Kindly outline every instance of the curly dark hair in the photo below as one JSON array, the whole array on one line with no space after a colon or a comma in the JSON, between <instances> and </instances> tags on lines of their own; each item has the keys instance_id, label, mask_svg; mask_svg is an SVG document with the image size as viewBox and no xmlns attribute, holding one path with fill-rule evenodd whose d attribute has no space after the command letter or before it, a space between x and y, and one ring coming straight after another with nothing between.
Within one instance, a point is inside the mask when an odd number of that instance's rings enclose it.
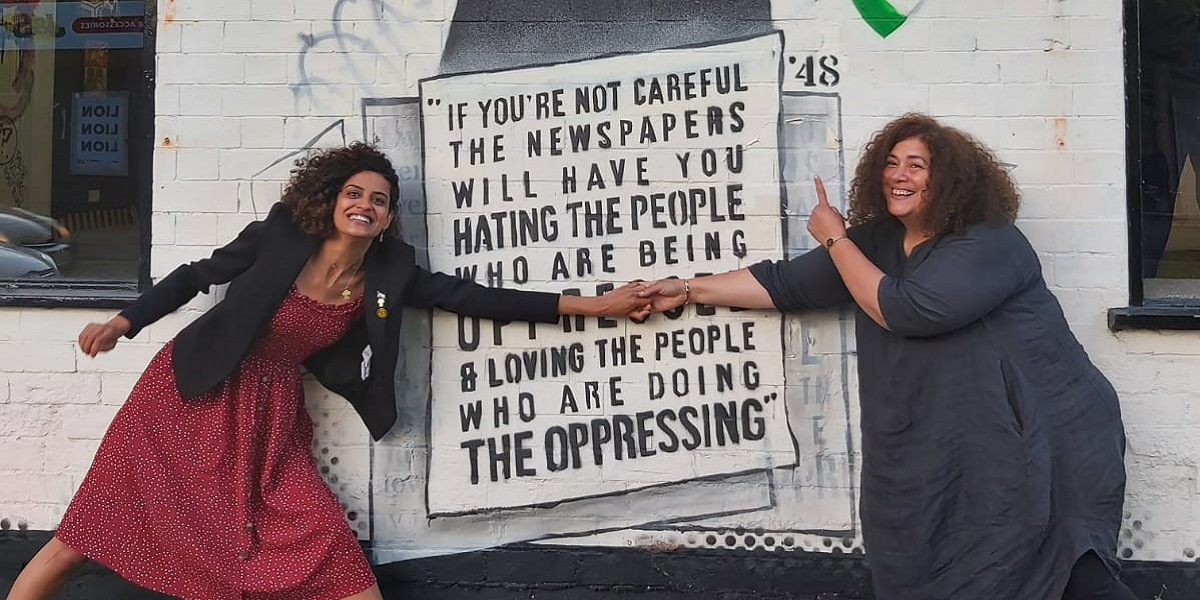
<instances>
[{"instance_id":1,"label":"curly dark hair","mask_svg":"<svg viewBox=\"0 0 1200 600\"><path fill-rule=\"evenodd\" d=\"M1019 192L1010 177L990 150L974 137L955 128L941 124L926 114L908 113L893 121L880 130L865 147L850 187L848 218L852 225L867 224L890 218L882 178L888 155L898 142L915 137L923 141L930 151L929 180L929 207L925 215L926 233L936 236L963 231L967 226L981 222L1010 223L1016 219L1019 206Z\"/></svg>"},{"instance_id":2,"label":"curly dark hair","mask_svg":"<svg viewBox=\"0 0 1200 600\"><path fill-rule=\"evenodd\" d=\"M295 161L290 178L284 189L281 202L292 210L294 222L307 234L323 239L331 237L335 234L332 216L337 197L347 179L356 174L366 171L378 173L390 183L390 201L389 212L393 215L397 214L399 195L399 181L396 171L388 158L373 145L356 141L347 146L316 150ZM393 235L398 234L398 219L393 218L389 233Z\"/></svg>"}]
</instances>

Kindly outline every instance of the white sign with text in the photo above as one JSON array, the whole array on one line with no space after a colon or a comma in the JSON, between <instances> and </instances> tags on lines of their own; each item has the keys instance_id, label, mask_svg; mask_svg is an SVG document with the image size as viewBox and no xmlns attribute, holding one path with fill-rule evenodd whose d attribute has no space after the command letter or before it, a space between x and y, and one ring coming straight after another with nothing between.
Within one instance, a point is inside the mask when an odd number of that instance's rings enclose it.
<instances>
[{"instance_id":1,"label":"white sign with text","mask_svg":"<svg viewBox=\"0 0 1200 600\"><path fill-rule=\"evenodd\" d=\"M630 280L724 272L783 255L779 145L781 37L774 34L717 45L626 55L563 64L427 79L420 84L430 267L491 286L594 295ZM679 314L656 315L641 325L627 320L563 317L558 324L492 323L440 312L433 319L428 511L432 515L464 514L498 508L536 506L796 464L796 453L783 402L783 356L779 316L773 312L690 306Z\"/></svg>"}]
</instances>

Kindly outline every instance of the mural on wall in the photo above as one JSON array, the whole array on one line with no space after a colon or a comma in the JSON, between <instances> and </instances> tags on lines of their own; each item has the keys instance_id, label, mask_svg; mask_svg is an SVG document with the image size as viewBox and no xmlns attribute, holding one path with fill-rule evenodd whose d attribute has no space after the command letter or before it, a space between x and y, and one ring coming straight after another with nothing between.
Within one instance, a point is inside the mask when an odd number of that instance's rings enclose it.
<instances>
[{"instance_id":1,"label":"mural on wall","mask_svg":"<svg viewBox=\"0 0 1200 600\"><path fill-rule=\"evenodd\" d=\"M401 173L401 226L425 264L491 284L592 293L633 278L723 270L764 258L787 258L812 247L803 223L813 203L811 176L821 174L835 199L844 198L840 84L847 72L823 39L774 30L771 2L575 3L410 2L335 0L329 25L302 35L295 94L316 110L359 102L363 137L386 149ZM404 318L404 353L397 374L400 422L381 443L372 444L345 403L310 383L308 391L318 438L314 451L328 482L345 504L347 519L379 563L488 548L515 542L588 545L857 552L857 386L850 310L784 316L705 309L644 324L568 319L553 327L482 323L415 311ZM843 0L847 21L887 39L919 9L920 0ZM697 99L671 95L665 78L690 74L736 66L747 87ZM305 147L347 141L344 120L317 133ZM660 81L659 99L637 93L652 80ZM687 111L695 111L697 136L687 138ZM1143 543L1138 520L1122 536ZM614 143L626 121L631 144ZM255 175L270 176L292 153ZM685 139L663 136L668 121ZM437 51L427 42L438 31ZM741 130L729 126L736 111Z\"/></svg>"},{"instance_id":2,"label":"mural on wall","mask_svg":"<svg viewBox=\"0 0 1200 600\"><path fill-rule=\"evenodd\" d=\"M781 39L776 35L702 49L616 57L569 64L424 80L421 90L431 268L496 285L596 294L611 288L611 281L729 270L750 261L780 257L778 128ZM796 464L783 402L778 317L721 312L708 323L666 319L635 327L611 319L565 319L560 327L496 326L485 332L479 321L440 314L434 319L430 451L427 492L431 516L554 503L715 476ZM747 236L746 225L776 222ZM657 75L663 62L680 71Z\"/></svg>"},{"instance_id":3,"label":"mural on wall","mask_svg":"<svg viewBox=\"0 0 1200 600\"><path fill-rule=\"evenodd\" d=\"M790 315L699 307L639 324L611 320L567 319L555 326L491 323L414 311L403 319L404 354L398 369L399 425L383 442L370 444L336 397L314 402L321 470L347 506L347 518L380 563L537 540L576 544L858 551L854 354L849 311ZM794 255L812 247L803 222L815 199L810 179L820 173L836 199L844 188L837 55L783 52L784 35L772 28L770 2L665 4L495 3L464 0L455 6L435 75L421 81L419 97L390 93L377 79L362 90L363 137L387 150L401 174L401 229L430 267L495 285L592 294L631 279L716 272ZM406 18L388 4L337 0L330 30L302 38L301 83L292 89L315 104L339 88L329 75L355 70L315 68L320 46L374 50L381 44L403 45L405 36L364 36L366 29L397 27ZM882 37L896 31L919 2L853 2L853 9Z\"/></svg>"},{"instance_id":4,"label":"mural on wall","mask_svg":"<svg viewBox=\"0 0 1200 600\"><path fill-rule=\"evenodd\" d=\"M368 530L375 561L383 562L537 540L582 544L665 543L657 536L678 536L677 545L795 549L812 546L856 550L852 370L848 314L829 313L799 317L717 310L639 325L569 321L554 328L493 327L414 313L404 319L406 352L400 371L401 426L366 452L370 512ZM835 86L838 75L834 56L783 56L765 3L746 3L738 16L715 4L661 37L691 47L671 51L640 32L646 15L610 18L582 50L541 21L489 13L486 25L474 3L458 4L438 76L422 82L420 98L365 98L364 138L379 140L402 172L419 180L402 182L402 230L436 268L502 284L596 293L596 285L638 278L716 272L810 248L802 221L812 203L811 175L819 171L834 189L841 189L840 104L833 92L780 89ZM744 89L682 100L667 78L709 79L720 66L723 89L733 80L734 64ZM722 402L723 451L691 447L680 413L713 443L713 406L718 395L735 400ZM656 339L679 331L684 358L654 356ZM732 442L731 428L758 416L764 427ZM560 372L537 370L557 349ZM686 344L695 329L699 353L689 357ZM708 331L731 335L704 348ZM597 9L574 7L591 13L575 16L593 26ZM752 332L753 352L739 350L745 332ZM524 39L503 53L488 45ZM749 37L732 41L720 33L733 30ZM663 140L664 120L679 137ZM530 136L541 139L540 154L531 149ZM707 386L705 395L681 386Z\"/></svg>"},{"instance_id":5,"label":"mural on wall","mask_svg":"<svg viewBox=\"0 0 1200 600\"><path fill-rule=\"evenodd\" d=\"M342 458L357 453L356 472L369 472L371 510L369 527L375 560L382 562L496 546L509 542L553 538L558 543L625 543L651 535L677 535L697 546L758 545L791 548L835 542L847 552L858 546L854 532L853 420L849 316L835 313L783 317L760 311L739 314L717 309L712 316L689 314L680 319L600 328L599 323L570 321L556 327L536 329L531 340L527 326L508 324L501 329L503 348L480 349L495 342L494 330L485 323L475 335L473 325L464 328L479 345L469 352L459 349L459 322L447 314L443 324L431 323L427 312L415 311L403 319L406 352L400 365L401 417L397 430L367 452L352 450L353 442L341 442L342 449L330 451ZM592 161L609 170L606 185L612 186L611 163L563 155L551 160L548 150L535 160L505 159L523 165L508 185L510 200L505 200L502 183L507 164L489 165L489 205L475 196L474 212L455 208L453 179L433 191L421 186L421 110L436 98L364 100L364 119L368 139L376 139L389 152L402 175L402 227L405 237L427 253L434 267L452 271L454 253L453 220L484 211L508 219L509 206L556 206L554 216L561 232L551 250L523 247L507 255L528 258L499 260L502 271L514 277L513 263L529 263L528 272L553 273L554 258L561 254L571 280L541 281L542 289L582 288L593 294L597 282L621 282L630 278L722 270L760 258L796 253L808 247L801 219L812 202L809 186L786 181L811 182L811 167L830 175L831 185L840 186L840 151L837 147L837 96L808 93L780 93L774 82L779 105L769 116L769 130L781 132L775 148L756 149L761 167L783 171L786 190L796 198L780 221L780 186L749 186L762 206L743 221L714 221L710 212L697 213L697 226L648 228L649 216L643 216L641 229L617 235L575 240L567 204L580 197L580 236L587 236L585 220L602 227L603 217L593 210L588 220L582 199L599 195L602 208L613 195L622 227L634 216L624 210L639 195L633 167L623 185L587 195L586 178L580 177L576 194L562 195L562 166L578 162L589 168ZM720 339L712 353L682 358L653 359L656 333L715 329L721 335L727 321L747 323L758 355L762 348L774 347L769 357L756 360L764 371L781 368L788 384L768 406L789 447L774 469L769 467L767 454L728 452L710 461L682 449L650 457L674 463L683 454L689 461L662 473L659 480L648 481L648 470L638 463L642 445L673 447L667 434L638 440L636 415L642 413L643 433L655 428L659 417L651 410L636 411L633 406L668 407L679 412L683 406L710 403L717 395L716 364L741 364L749 353L729 352ZM725 249L720 259L709 260L702 247L689 258L680 250L670 266L660 254L652 265L642 265L637 251L641 238L664 237L741 223L754 238L744 259ZM479 443L479 453L489 461L478 470L479 483L471 484L470 450L462 445L475 439L472 394L464 393L461 369L467 361L481 366L475 381L481 389L518 389L498 404L508 416L509 453L503 451L503 433L493 449ZM600 406L583 394L574 397L577 414L568 401L565 416L562 390L567 384L525 380L513 386L507 379L506 363L522 369L541 357L540 348L554 349L571 342L582 343L581 373L569 373L567 379L581 387L603 374L605 385L596 385ZM648 187L669 189L681 179L677 152L646 148L624 153L645 158ZM673 387L673 372L689 373L703 367L709 394L680 394L664 389L654 401L654 377L661 376L665 388ZM547 456L542 442L553 429L552 439L578 445L579 467L547 472L542 467L555 459L575 460L572 452ZM525 468L539 471L524 477L517 476L515 434L539 427L537 450L528 451ZM595 426L602 441L611 427L600 425L618 415L633 415L632 425L620 446L605 442L596 447L591 427ZM479 426L497 430L497 395L480 393ZM535 399L533 415L521 413L520 392L545 389L552 400L547 410ZM560 484L554 480L584 469L586 461L596 475L588 488ZM577 249L591 247L593 273L577 283ZM695 476L695 469L719 470L732 464L749 473L729 476L704 476L698 480L675 483ZM620 407L610 405L608 378L623 370L639 374L620 378ZM461 255L464 263L475 259L476 278L485 279L489 261L474 253ZM743 173L713 173L731 184L750 179L755 171L743 167ZM610 358L631 362L633 337L638 336L643 363L626 362L614 368ZM524 170L531 170L529 190L542 189L537 199L524 198ZM612 240L610 272L604 272L603 242ZM579 72L580 63L542 67L555 72ZM457 463L457 470L436 464L440 451ZM488 381L488 357L499 367L497 381ZM677 53L665 51L650 57L673 64ZM506 73L515 80L529 81L527 69ZM549 162L554 177L538 176L545 169L532 167ZM734 530L754 533L735 537L717 533ZM342 409L322 404L322 416ZM333 419L352 424L352 412ZM448 436L452 443L437 445L437 435ZM704 182L705 176L697 171L691 185ZM431 394L431 382L449 389ZM595 448L601 449L602 465L596 465ZM427 118L442 124L447 113ZM696 376L679 374L680 385L686 375L697 386ZM516 142L512 147L527 153L525 144ZM420 214L412 207L428 207L428 214ZM772 79L779 79L777 57ZM555 420L569 423L555 431ZM432 171L435 162L426 157L425 163ZM607 363L600 367L602 345ZM435 82L462 81L452 76ZM790 156L781 166L778 154ZM463 431L464 414L468 419L468 432ZM435 175L425 177L432 189ZM321 451L331 447L323 438ZM615 460L618 446L624 458ZM505 455L510 460L505 478ZM345 475L335 487L347 484ZM621 538L606 542L605 535ZM662 417L671 427L677 422ZM476 84L462 90L479 90Z\"/></svg>"}]
</instances>

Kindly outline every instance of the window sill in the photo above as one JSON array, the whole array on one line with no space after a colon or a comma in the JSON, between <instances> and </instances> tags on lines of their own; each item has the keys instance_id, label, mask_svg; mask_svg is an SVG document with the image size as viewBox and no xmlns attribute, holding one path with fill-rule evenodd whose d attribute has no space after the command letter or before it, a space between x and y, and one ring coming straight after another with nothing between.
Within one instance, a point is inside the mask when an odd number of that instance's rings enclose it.
<instances>
[{"instance_id":1,"label":"window sill","mask_svg":"<svg viewBox=\"0 0 1200 600\"><path fill-rule=\"evenodd\" d=\"M1130 306L1118 308L1111 308L1108 312L1108 326L1111 331L1132 330L1200 330L1200 306Z\"/></svg>"},{"instance_id":2,"label":"window sill","mask_svg":"<svg viewBox=\"0 0 1200 600\"><path fill-rule=\"evenodd\" d=\"M0 307L36 307L113 308L123 308L139 296L137 284L126 282L120 283L106 282L62 284L30 283L24 282L19 284L11 282L0 282Z\"/></svg>"}]
</instances>

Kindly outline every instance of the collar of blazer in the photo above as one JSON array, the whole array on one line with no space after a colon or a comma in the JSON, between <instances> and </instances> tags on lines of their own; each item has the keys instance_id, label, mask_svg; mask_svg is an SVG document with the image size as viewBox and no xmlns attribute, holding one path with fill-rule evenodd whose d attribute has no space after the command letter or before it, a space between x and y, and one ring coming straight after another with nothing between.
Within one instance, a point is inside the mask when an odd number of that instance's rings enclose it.
<instances>
[{"instance_id":1,"label":"collar of blazer","mask_svg":"<svg viewBox=\"0 0 1200 600\"><path fill-rule=\"evenodd\" d=\"M293 220L293 216L291 210L281 203L277 203L282 238L275 248L268 246L267 251L278 252L284 263L277 271L284 277L291 276L291 281L287 282L288 286L292 284L308 260L319 247L318 241L304 232Z\"/></svg>"}]
</instances>

